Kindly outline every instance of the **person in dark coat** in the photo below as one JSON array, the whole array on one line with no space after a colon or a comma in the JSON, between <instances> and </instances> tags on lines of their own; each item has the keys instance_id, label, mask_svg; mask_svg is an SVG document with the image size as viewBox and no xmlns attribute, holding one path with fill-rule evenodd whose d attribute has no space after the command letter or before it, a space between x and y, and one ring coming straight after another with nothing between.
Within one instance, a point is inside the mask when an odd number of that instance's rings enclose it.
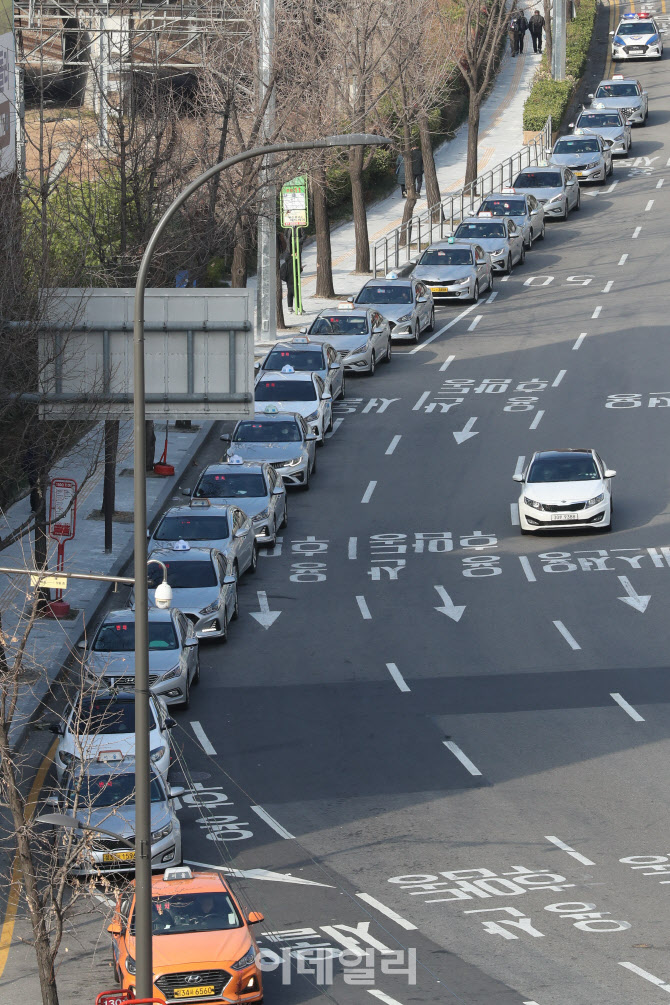
<instances>
[{"instance_id":1,"label":"person in dark coat","mask_svg":"<svg viewBox=\"0 0 670 1005\"><path fill-rule=\"evenodd\" d=\"M523 53L524 47L524 37L529 25L524 12L520 10L518 17L518 24L517 28L518 34L518 52L519 54Z\"/></svg>"},{"instance_id":2,"label":"person in dark coat","mask_svg":"<svg viewBox=\"0 0 670 1005\"><path fill-rule=\"evenodd\" d=\"M536 10L532 15L528 22L529 29L533 45L533 52L542 54L542 41L543 31L545 24L545 18Z\"/></svg>"},{"instance_id":3,"label":"person in dark coat","mask_svg":"<svg viewBox=\"0 0 670 1005\"><path fill-rule=\"evenodd\" d=\"M414 178L416 193L418 198L420 195L423 178L423 169L424 171L422 152L418 145L414 145L411 150L412 170Z\"/></svg>"},{"instance_id":4,"label":"person in dark coat","mask_svg":"<svg viewBox=\"0 0 670 1005\"><path fill-rule=\"evenodd\" d=\"M514 13L511 19L509 29L510 39L512 51L512 57L523 52L523 44L525 32L528 28L528 23L522 10Z\"/></svg>"},{"instance_id":5,"label":"person in dark coat","mask_svg":"<svg viewBox=\"0 0 670 1005\"><path fill-rule=\"evenodd\" d=\"M407 193L406 192L405 181L406 183L404 158L402 153L400 153L397 158L395 171L398 183L401 189L401 197L405 198Z\"/></svg>"}]
</instances>

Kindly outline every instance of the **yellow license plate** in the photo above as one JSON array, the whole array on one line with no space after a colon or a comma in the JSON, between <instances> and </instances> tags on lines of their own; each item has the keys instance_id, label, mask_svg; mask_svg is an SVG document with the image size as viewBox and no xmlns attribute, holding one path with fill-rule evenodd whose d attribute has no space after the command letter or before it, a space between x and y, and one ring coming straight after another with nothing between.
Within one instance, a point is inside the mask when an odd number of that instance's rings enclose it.
<instances>
[{"instance_id":1,"label":"yellow license plate","mask_svg":"<svg viewBox=\"0 0 670 1005\"><path fill-rule=\"evenodd\" d=\"M134 851L121 851L116 853L107 853L103 855L102 863L111 863L117 861L134 861L135 857Z\"/></svg>"},{"instance_id":2,"label":"yellow license plate","mask_svg":"<svg viewBox=\"0 0 670 1005\"><path fill-rule=\"evenodd\" d=\"M203 986L182 988L176 988L173 993L175 998L190 998L204 996L212 996L215 992L215 987L211 985L207 986Z\"/></svg>"},{"instance_id":3,"label":"yellow license plate","mask_svg":"<svg viewBox=\"0 0 670 1005\"><path fill-rule=\"evenodd\" d=\"M436 293L445 292L445 293L449 291L449 287L445 286L435 286L431 287L431 292Z\"/></svg>"},{"instance_id":4,"label":"yellow license plate","mask_svg":"<svg viewBox=\"0 0 670 1005\"><path fill-rule=\"evenodd\" d=\"M585 172L576 171L578 172L575 172L576 177L582 177L584 173Z\"/></svg>"}]
</instances>

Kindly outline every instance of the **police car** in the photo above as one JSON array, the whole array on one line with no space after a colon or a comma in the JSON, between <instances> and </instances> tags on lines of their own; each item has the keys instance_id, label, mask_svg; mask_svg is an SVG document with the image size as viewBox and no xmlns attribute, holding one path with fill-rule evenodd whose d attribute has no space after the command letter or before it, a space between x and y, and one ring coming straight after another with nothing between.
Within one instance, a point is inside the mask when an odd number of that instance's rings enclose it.
<instances>
[{"instance_id":1,"label":"police car","mask_svg":"<svg viewBox=\"0 0 670 1005\"><path fill-rule=\"evenodd\" d=\"M661 37L663 30L659 28L650 13L645 12L631 13L624 14L616 30L609 33L612 37L612 58L618 61L634 59L661 59L663 51L663 43Z\"/></svg>"},{"instance_id":2,"label":"police car","mask_svg":"<svg viewBox=\"0 0 670 1005\"><path fill-rule=\"evenodd\" d=\"M298 372L288 363L277 372L262 370L257 378L255 388L256 411L263 411L268 402L276 403L281 412L294 412L303 416L316 434L318 444L322 446L325 441L325 433L331 430L333 425L331 392L326 389L323 380L314 372Z\"/></svg>"}]
</instances>

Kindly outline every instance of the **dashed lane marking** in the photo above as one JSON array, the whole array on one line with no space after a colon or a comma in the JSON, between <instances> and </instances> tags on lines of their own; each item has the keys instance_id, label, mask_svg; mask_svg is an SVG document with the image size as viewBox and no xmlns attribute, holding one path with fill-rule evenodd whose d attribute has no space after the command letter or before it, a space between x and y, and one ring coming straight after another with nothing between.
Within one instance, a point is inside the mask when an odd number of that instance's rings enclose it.
<instances>
[{"instance_id":1,"label":"dashed lane marking","mask_svg":"<svg viewBox=\"0 0 670 1005\"><path fill-rule=\"evenodd\" d=\"M571 350L578 350L580 347L587 334L586 332L582 332L577 339L573 345Z\"/></svg>"},{"instance_id":2,"label":"dashed lane marking","mask_svg":"<svg viewBox=\"0 0 670 1005\"><path fill-rule=\"evenodd\" d=\"M265 810L261 807L257 805L253 805L249 808L258 815L272 829L281 837L288 840L290 839L294 839L294 836L289 832L274 818Z\"/></svg>"},{"instance_id":3,"label":"dashed lane marking","mask_svg":"<svg viewBox=\"0 0 670 1005\"><path fill-rule=\"evenodd\" d=\"M209 740L202 726L199 721L192 721L190 724L195 735L201 746L204 753L210 756L216 756L216 751L215 749Z\"/></svg>"},{"instance_id":4,"label":"dashed lane marking","mask_svg":"<svg viewBox=\"0 0 670 1005\"><path fill-rule=\"evenodd\" d=\"M528 582L536 582L536 577L534 573L530 564L530 560L525 556L519 556L519 560L523 570Z\"/></svg>"},{"instance_id":5,"label":"dashed lane marking","mask_svg":"<svg viewBox=\"0 0 670 1005\"><path fill-rule=\"evenodd\" d=\"M420 410L423 404L430 395L430 391L424 391L421 395L414 406L412 410Z\"/></svg>"},{"instance_id":6,"label":"dashed lane marking","mask_svg":"<svg viewBox=\"0 0 670 1005\"><path fill-rule=\"evenodd\" d=\"M375 489L377 482L376 480L371 480L369 483L361 500L361 504L365 504L369 503Z\"/></svg>"},{"instance_id":7,"label":"dashed lane marking","mask_svg":"<svg viewBox=\"0 0 670 1005\"><path fill-rule=\"evenodd\" d=\"M372 617L365 599L363 596L356 596L356 600L361 614L364 620L370 620Z\"/></svg>"},{"instance_id":8,"label":"dashed lane marking","mask_svg":"<svg viewBox=\"0 0 670 1005\"><path fill-rule=\"evenodd\" d=\"M639 226L634 229L632 236L632 239L636 239L638 238L641 231L641 226Z\"/></svg>"},{"instance_id":9,"label":"dashed lane marking","mask_svg":"<svg viewBox=\"0 0 670 1005\"><path fill-rule=\"evenodd\" d=\"M518 503L510 503L510 514L511 522L513 526L519 526L519 512Z\"/></svg>"},{"instance_id":10,"label":"dashed lane marking","mask_svg":"<svg viewBox=\"0 0 670 1005\"><path fill-rule=\"evenodd\" d=\"M354 560L357 558L357 537L350 537L348 543L348 558Z\"/></svg>"},{"instance_id":11,"label":"dashed lane marking","mask_svg":"<svg viewBox=\"0 0 670 1005\"><path fill-rule=\"evenodd\" d=\"M447 369L454 360L456 355L449 355L442 365L441 365L439 369L441 373L447 370Z\"/></svg>"},{"instance_id":12,"label":"dashed lane marking","mask_svg":"<svg viewBox=\"0 0 670 1005\"><path fill-rule=\"evenodd\" d=\"M567 371L563 369L558 373L551 386L554 388L559 386L563 379Z\"/></svg>"},{"instance_id":13,"label":"dashed lane marking","mask_svg":"<svg viewBox=\"0 0 670 1005\"><path fill-rule=\"evenodd\" d=\"M645 720L621 695L620 693L610 693L610 697L636 722L644 722Z\"/></svg>"},{"instance_id":14,"label":"dashed lane marking","mask_svg":"<svg viewBox=\"0 0 670 1005\"><path fill-rule=\"evenodd\" d=\"M391 998L390 996L379 990L375 989L367 989L370 994L387 1005L401 1005L401 1003L396 1000Z\"/></svg>"},{"instance_id":15,"label":"dashed lane marking","mask_svg":"<svg viewBox=\"0 0 670 1005\"><path fill-rule=\"evenodd\" d=\"M654 204L654 200L652 199L647 202L647 203L645 207L645 212L650 212Z\"/></svg>"},{"instance_id":16,"label":"dashed lane marking","mask_svg":"<svg viewBox=\"0 0 670 1005\"><path fill-rule=\"evenodd\" d=\"M577 851L572 847L557 837L547 835L545 838L566 853L582 864L594 867L595 863Z\"/></svg>"},{"instance_id":17,"label":"dashed lane marking","mask_svg":"<svg viewBox=\"0 0 670 1005\"><path fill-rule=\"evenodd\" d=\"M619 267L625 264L628 258L628 253L624 253L621 257L618 263Z\"/></svg>"},{"instance_id":18,"label":"dashed lane marking","mask_svg":"<svg viewBox=\"0 0 670 1005\"><path fill-rule=\"evenodd\" d=\"M568 644L573 650L580 650L581 646L576 641L572 635L564 625L562 621L553 620L553 624Z\"/></svg>"},{"instance_id":19,"label":"dashed lane marking","mask_svg":"<svg viewBox=\"0 0 670 1005\"><path fill-rule=\"evenodd\" d=\"M456 743L450 740L444 740L443 745L448 748L463 765L472 776L480 776L483 774L457 745Z\"/></svg>"},{"instance_id":20,"label":"dashed lane marking","mask_svg":"<svg viewBox=\"0 0 670 1005\"><path fill-rule=\"evenodd\" d=\"M599 317L602 310L602 305L598 305L600 306L596 306L591 317L595 319Z\"/></svg>"},{"instance_id":21,"label":"dashed lane marking","mask_svg":"<svg viewBox=\"0 0 670 1005\"><path fill-rule=\"evenodd\" d=\"M392 455L401 439L401 434L396 434L398 435L394 435L390 443L385 452L385 455Z\"/></svg>"},{"instance_id":22,"label":"dashed lane marking","mask_svg":"<svg viewBox=\"0 0 670 1005\"><path fill-rule=\"evenodd\" d=\"M605 286L601 292L605 293L609 293L611 290L613 286L613 281L608 281Z\"/></svg>"},{"instance_id":23,"label":"dashed lane marking","mask_svg":"<svg viewBox=\"0 0 670 1005\"><path fill-rule=\"evenodd\" d=\"M488 304L492 303L495 299L497 297L498 293L497 291L493 291L485 302Z\"/></svg>"},{"instance_id":24,"label":"dashed lane marking","mask_svg":"<svg viewBox=\"0 0 670 1005\"><path fill-rule=\"evenodd\" d=\"M670 983L668 983L630 962L620 962L619 965L627 969L653 984L666 992L670 992Z\"/></svg>"},{"instance_id":25,"label":"dashed lane marking","mask_svg":"<svg viewBox=\"0 0 670 1005\"><path fill-rule=\"evenodd\" d=\"M371 896L365 893L357 893L356 897L377 910L390 919L396 922L399 926L408 931L417 930L417 926L405 919L394 911Z\"/></svg>"},{"instance_id":26,"label":"dashed lane marking","mask_svg":"<svg viewBox=\"0 0 670 1005\"><path fill-rule=\"evenodd\" d=\"M656 189L660 189L663 185L664 183L664 179L660 179L657 181L656 188Z\"/></svg>"},{"instance_id":27,"label":"dashed lane marking","mask_svg":"<svg viewBox=\"0 0 670 1005\"><path fill-rule=\"evenodd\" d=\"M535 430L538 426L544 414L544 410L538 410L538 411L531 424L529 428L531 430Z\"/></svg>"},{"instance_id":28,"label":"dashed lane marking","mask_svg":"<svg viewBox=\"0 0 670 1005\"><path fill-rule=\"evenodd\" d=\"M395 663L387 663L386 666L392 678L401 692L410 692L410 688L407 684Z\"/></svg>"},{"instance_id":29,"label":"dashed lane marking","mask_svg":"<svg viewBox=\"0 0 670 1005\"><path fill-rule=\"evenodd\" d=\"M481 320L484 315L477 315L471 322L467 330L470 332L475 330L475 329Z\"/></svg>"}]
</instances>

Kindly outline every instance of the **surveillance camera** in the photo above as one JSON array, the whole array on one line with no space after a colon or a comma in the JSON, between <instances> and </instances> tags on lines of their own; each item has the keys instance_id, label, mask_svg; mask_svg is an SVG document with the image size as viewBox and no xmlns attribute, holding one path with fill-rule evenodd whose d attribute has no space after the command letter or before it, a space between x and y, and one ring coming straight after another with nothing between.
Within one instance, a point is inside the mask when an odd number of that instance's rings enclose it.
<instances>
[{"instance_id":1,"label":"surveillance camera","mask_svg":"<svg viewBox=\"0 0 670 1005\"><path fill-rule=\"evenodd\" d=\"M169 584L165 582L161 582L155 589L155 602L157 607L161 609L166 609L170 608L172 599L172 589Z\"/></svg>"}]
</instances>

